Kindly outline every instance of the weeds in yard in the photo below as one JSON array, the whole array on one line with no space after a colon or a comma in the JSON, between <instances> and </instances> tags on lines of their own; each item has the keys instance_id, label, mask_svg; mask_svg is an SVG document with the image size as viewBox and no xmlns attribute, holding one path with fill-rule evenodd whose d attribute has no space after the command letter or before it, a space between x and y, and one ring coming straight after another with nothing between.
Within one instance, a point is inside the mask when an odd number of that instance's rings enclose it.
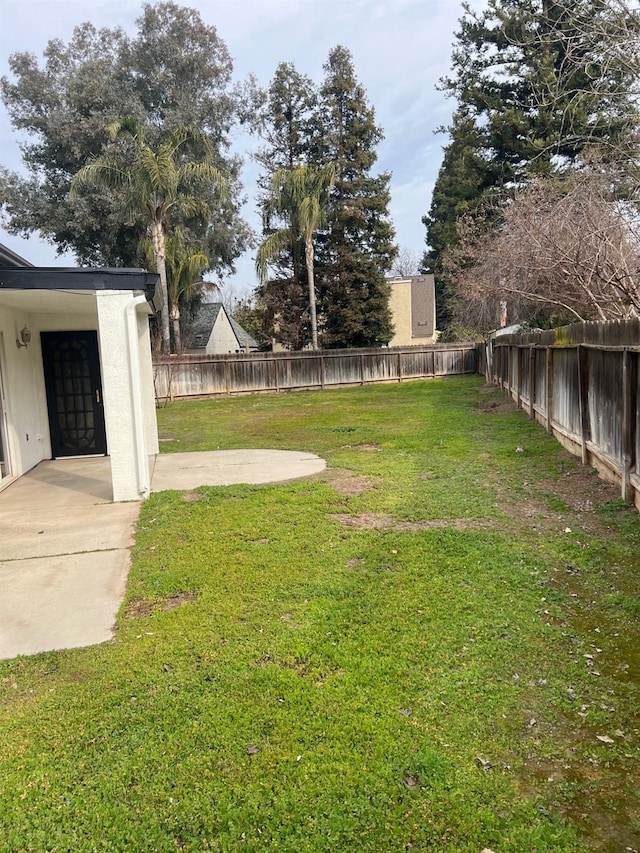
<instances>
[{"instance_id":1,"label":"weeds in yard","mask_svg":"<svg viewBox=\"0 0 640 853\"><path fill-rule=\"evenodd\" d=\"M4 850L199 851L449 851L615 851L638 848L639 671L638 564L640 520L523 414L487 404L478 379L467 377L443 382L172 404L160 411L164 451L264 447L313 451L328 459L329 470L316 478L282 485L209 488L155 495L143 506L127 593L112 643L0 663L0 839Z\"/></svg>"}]
</instances>

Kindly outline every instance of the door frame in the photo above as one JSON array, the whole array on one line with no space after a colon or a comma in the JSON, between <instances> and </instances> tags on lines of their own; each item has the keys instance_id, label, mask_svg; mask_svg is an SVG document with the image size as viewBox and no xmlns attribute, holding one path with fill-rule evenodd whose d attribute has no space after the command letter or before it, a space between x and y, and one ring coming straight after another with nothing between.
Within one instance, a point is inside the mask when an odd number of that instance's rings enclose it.
<instances>
[{"instance_id":1,"label":"door frame","mask_svg":"<svg viewBox=\"0 0 640 853\"><path fill-rule=\"evenodd\" d=\"M98 334L96 330L61 331L41 332L42 355L50 434L52 459L76 456L102 456L107 455L106 427L103 400L100 358L98 344ZM86 342L88 347L89 369L92 390L95 439L95 447L84 451L80 448L67 449L62 447L61 438L62 432L57 415L57 397L54 385L55 379L52 371L51 350L56 341L70 341L81 340Z\"/></svg>"}]
</instances>

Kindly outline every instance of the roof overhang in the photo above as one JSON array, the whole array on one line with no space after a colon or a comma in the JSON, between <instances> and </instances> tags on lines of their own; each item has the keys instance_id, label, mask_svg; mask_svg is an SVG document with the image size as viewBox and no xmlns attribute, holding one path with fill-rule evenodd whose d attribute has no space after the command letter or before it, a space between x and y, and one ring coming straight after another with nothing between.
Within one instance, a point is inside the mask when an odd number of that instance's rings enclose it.
<instances>
[{"instance_id":1,"label":"roof overhang","mask_svg":"<svg viewBox=\"0 0 640 853\"><path fill-rule=\"evenodd\" d=\"M11 267L29 267L33 266L31 263L3 244L0 243L0 267L10 266Z\"/></svg>"},{"instance_id":2,"label":"roof overhang","mask_svg":"<svg viewBox=\"0 0 640 853\"><path fill-rule=\"evenodd\" d=\"M140 269L124 268L81 268L35 267L30 266L20 267L8 266L0 268L0 302L4 296L21 293L25 295L33 291L40 291L43 295L42 303L63 301L63 294L81 295L110 290L124 290L144 294L152 311L160 310L160 295L156 287L160 276Z\"/></svg>"}]
</instances>

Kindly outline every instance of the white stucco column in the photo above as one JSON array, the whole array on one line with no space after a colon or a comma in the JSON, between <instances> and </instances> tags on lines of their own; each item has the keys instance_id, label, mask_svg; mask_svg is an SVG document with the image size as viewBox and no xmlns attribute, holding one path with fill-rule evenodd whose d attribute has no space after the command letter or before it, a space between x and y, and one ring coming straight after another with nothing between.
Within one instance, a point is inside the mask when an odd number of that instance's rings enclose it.
<instances>
[{"instance_id":1,"label":"white stucco column","mask_svg":"<svg viewBox=\"0 0 640 853\"><path fill-rule=\"evenodd\" d=\"M157 452L157 431L155 447L148 448L148 438L153 442L152 431L149 425L149 413L145 414L145 401L154 390L143 390L144 384L149 382L150 369L141 370L141 325L136 317L137 300L133 291L97 291L98 325L107 443L111 466L114 501L138 500L147 497L150 490L149 453Z\"/></svg>"},{"instance_id":2,"label":"white stucco column","mask_svg":"<svg viewBox=\"0 0 640 853\"><path fill-rule=\"evenodd\" d=\"M159 445L153 367L151 351L151 345L148 313L138 310L136 314L137 326L139 360L145 435L148 455L157 455L159 451Z\"/></svg>"}]
</instances>

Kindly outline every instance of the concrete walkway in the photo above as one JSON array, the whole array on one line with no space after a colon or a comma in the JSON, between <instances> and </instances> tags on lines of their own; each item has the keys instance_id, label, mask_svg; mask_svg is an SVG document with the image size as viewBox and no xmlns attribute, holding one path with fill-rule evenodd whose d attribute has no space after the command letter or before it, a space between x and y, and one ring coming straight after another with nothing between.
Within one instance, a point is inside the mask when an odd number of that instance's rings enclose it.
<instances>
[{"instance_id":1,"label":"concrete walkway","mask_svg":"<svg viewBox=\"0 0 640 853\"><path fill-rule=\"evenodd\" d=\"M111 638L116 614L125 592L133 537L141 503L111 503L110 461L105 457L93 458L45 461L0 493L0 659L58 649L92 645ZM201 485L218 485L272 483L308 476L324 469L326 462L313 454L284 451L234 450L196 453L162 454L152 464L152 491L193 489Z\"/></svg>"}]
</instances>

